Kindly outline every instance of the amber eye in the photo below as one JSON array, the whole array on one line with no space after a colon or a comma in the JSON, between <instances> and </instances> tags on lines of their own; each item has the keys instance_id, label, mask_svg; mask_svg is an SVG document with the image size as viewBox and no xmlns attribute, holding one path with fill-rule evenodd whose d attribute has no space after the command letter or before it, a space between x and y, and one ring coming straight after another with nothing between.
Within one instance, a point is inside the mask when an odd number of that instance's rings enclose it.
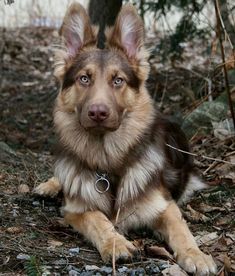
<instances>
[{"instance_id":1,"label":"amber eye","mask_svg":"<svg viewBox=\"0 0 235 276\"><path fill-rule=\"evenodd\" d=\"M114 79L113 82L114 86L118 87L123 86L121 85L125 82L124 81L122 78L118 77Z\"/></svg>"},{"instance_id":2,"label":"amber eye","mask_svg":"<svg viewBox=\"0 0 235 276\"><path fill-rule=\"evenodd\" d=\"M88 85L90 83L90 79L87 75L83 75L79 77L79 80L81 84Z\"/></svg>"}]
</instances>

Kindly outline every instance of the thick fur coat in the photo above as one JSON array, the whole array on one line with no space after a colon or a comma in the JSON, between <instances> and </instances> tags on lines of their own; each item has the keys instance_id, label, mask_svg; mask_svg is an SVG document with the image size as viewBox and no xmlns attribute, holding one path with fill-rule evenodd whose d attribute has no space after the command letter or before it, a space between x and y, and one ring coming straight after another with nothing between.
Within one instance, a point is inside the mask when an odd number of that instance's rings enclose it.
<instances>
[{"instance_id":1,"label":"thick fur coat","mask_svg":"<svg viewBox=\"0 0 235 276\"><path fill-rule=\"evenodd\" d=\"M106 49L97 49L96 29L92 27L85 10L80 5L75 3L67 10L61 30L63 48L56 53L55 75L60 82L61 88L56 101L54 112L54 122L60 145L60 151L55 164L55 177L47 182L40 185L36 190L40 194L55 194L62 188L65 197L64 214L66 221L91 241L98 249L104 261L109 261L113 255L116 259L131 257L136 250L133 244L120 234L138 226L147 226L162 234L174 252L178 262L185 270L203 275L216 272L216 267L211 257L206 255L199 250L175 202L182 201L195 190L205 186L197 176L191 156L176 150L173 148L189 151L188 143L180 128L163 117L156 109L145 87L145 82L149 73L148 54L144 47L144 31L143 24L132 5L123 6L114 26L106 31Z\"/></svg>"}]
</instances>

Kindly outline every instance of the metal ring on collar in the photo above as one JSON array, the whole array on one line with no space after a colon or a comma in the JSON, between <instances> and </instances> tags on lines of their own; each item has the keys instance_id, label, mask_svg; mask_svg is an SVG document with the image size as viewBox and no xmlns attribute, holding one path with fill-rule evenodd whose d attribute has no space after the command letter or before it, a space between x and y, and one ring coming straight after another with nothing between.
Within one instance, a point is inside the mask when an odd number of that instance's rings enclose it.
<instances>
[{"instance_id":1,"label":"metal ring on collar","mask_svg":"<svg viewBox=\"0 0 235 276\"><path fill-rule=\"evenodd\" d=\"M106 178L102 177L101 177L97 179L95 183L95 189L97 192L102 194L103 193L107 192L108 191L110 187L110 183ZM99 181L105 181L107 185L107 186L105 190L100 190L97 185Z\"/></svg>"}]
</instances>

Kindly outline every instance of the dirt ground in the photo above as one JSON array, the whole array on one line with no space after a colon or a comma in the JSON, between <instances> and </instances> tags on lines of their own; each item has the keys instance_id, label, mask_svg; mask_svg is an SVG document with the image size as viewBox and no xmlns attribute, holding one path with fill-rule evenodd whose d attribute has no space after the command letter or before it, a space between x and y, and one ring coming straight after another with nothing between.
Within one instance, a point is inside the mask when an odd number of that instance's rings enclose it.
<instances>
[{"instance_id":1,"label":"dirt ground","mask_svg":"<svg viewBox=\"0 0 235 276\"><path fill-rule=\"evenodd\" d=\"M52 117L53 103L57 93L58 87L52 73L53 57L50 44L57 42L57 32L53 30L40 28L26 28L12 31L0 29L0 33L3 38L3 43L0 47L1 61L0 68L1 72L0 133L0 275L109 275L113 274L111 264L103 264L97 251L86 241L69 227L64 224L60 212L62 196L54 199L38 197L31 192L35 186L52 176L53 166L53 149L56 142L53 130ZM192 151L198 155L195 160L205 179L210 185L210 189L196 194L192 200L181 209L201 249L212 254L219 268L218 275L235 275L235 178L234 167L229 164L206 159L202 155L226 160L234 163L235 157L235 144L234 137L221 140L211 133L207 135L196 135L191 139ZM140 247L141 253L141 259L130 263L116 264L116 275L188 275L177 266L169 249L163 249L164 244L144 228L136 233L130 233L129 239L135 240L136 245ZM173 92L172 83L167 82L156 74L149 81L150 90L155 93L156 86L154 82L158 81L159 85L157 93L162 93L170 85ZM172 101L163 102L162 110L170 115L175 107L175 98L171 95ZM189 100L184 98L176 105L182 113L189 112L188 104ZM185 78L184 73L180 72L180 79Z\"/></svg>"}]
</instances>

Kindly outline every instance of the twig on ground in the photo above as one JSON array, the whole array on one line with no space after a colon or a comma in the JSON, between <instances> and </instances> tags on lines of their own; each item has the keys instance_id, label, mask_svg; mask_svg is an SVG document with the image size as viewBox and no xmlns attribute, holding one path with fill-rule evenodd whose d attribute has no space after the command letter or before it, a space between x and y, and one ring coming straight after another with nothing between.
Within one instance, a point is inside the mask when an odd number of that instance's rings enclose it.
<instances>
[{"instance_id":1,"label":"twig on ground","mask_svg":"<svg viewBox=\"0 0 235 276\"><path fill-rule=\"evenodd\" d=\"M212 169L213 169L220 163L216 161L215 161L208 167L207 168L202 174L205 175Z\"/></svg>"},{"instance_id":2,"label":"twig on ground","mask_svg":"<svg viewBox=\"0 0 235 276\"><path fill-rule=\"evenodd\" d=\"M216 158L209 157L204 155L200 155L195 153L193 153L186 151L180 149L170 145L166 143L165 144L165 145L180 152L193 156L198 157L202 157L202 158L218 162L229 164L235 166L235 163L231 162Z\"/></svg>"},{"instance_id":3,"label":"twig on ground","mask_svg":"<svg viewBox=\"0 0 235 276\"><path fill-rule=\"evenodd\" d=\"M113 243L113 249L112 264L113 271L112 274L115 275L116 275L116 265L115 254L115 250L116 240L114 236ZM123 187L121 187L120 194L121 195L120 200L120 204L118 209L117 212L115 220L115 225L117 224L119 217L120 213L121 205L123 194Z\"/></svg>"}]
</instances>

